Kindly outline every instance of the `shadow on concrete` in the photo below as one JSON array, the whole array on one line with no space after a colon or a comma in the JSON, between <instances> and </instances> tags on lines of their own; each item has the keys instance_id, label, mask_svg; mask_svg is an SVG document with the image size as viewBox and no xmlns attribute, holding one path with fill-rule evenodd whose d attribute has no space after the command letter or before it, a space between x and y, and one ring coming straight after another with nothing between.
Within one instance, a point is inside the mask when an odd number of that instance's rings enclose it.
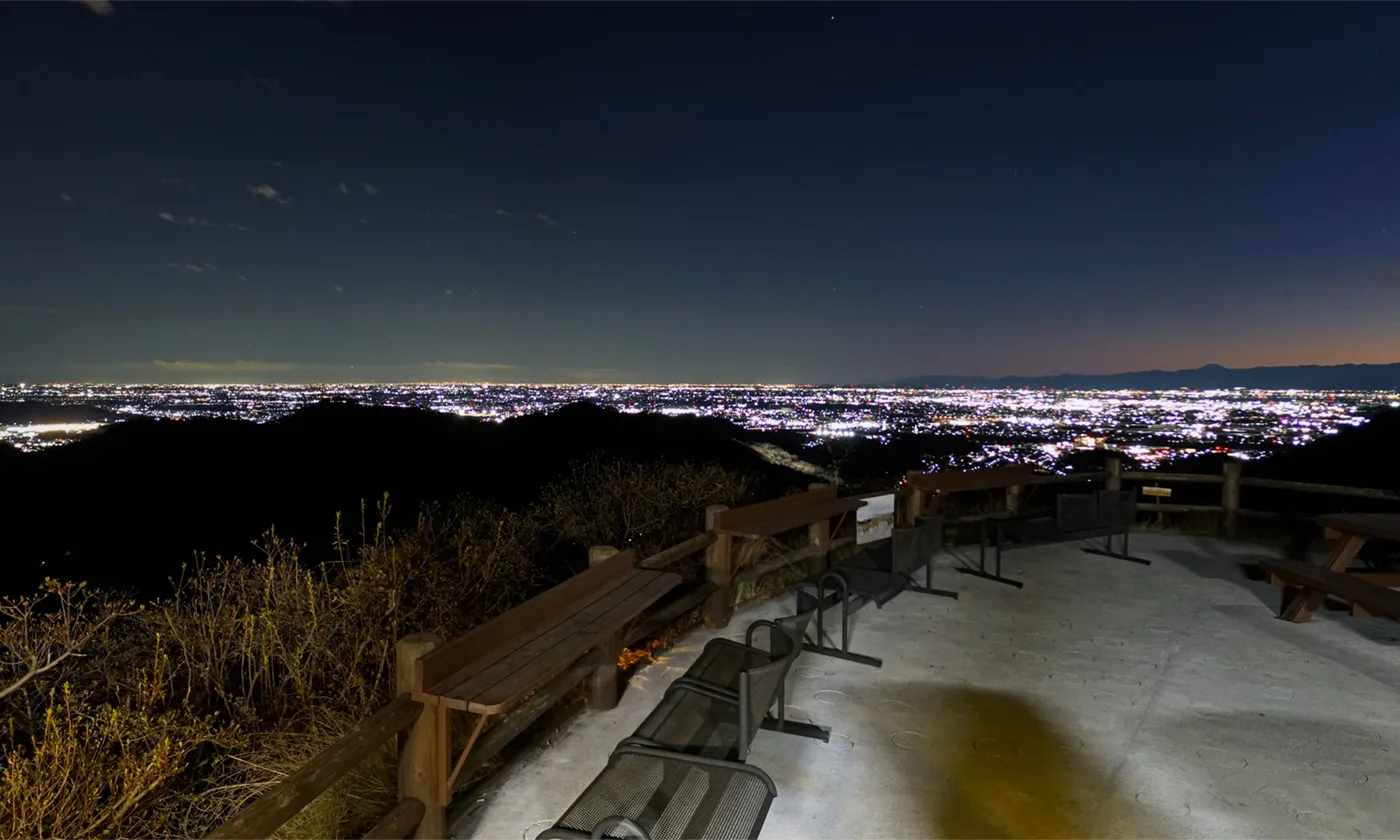
<instances>
[{"instance_id":1,"label":"shadow on concrete","mask_svg":"<svg viewBox=\"0 0 1400 840\"><path fill-rule=\"evenodd\" d=\"M912 787L922 783L910 774L928 779L928 787L920 789L922 836L953 838L1047 838L1122 836L1125 826L1143 824L1137 803L1120 804L1112 796L1112 771L1095 763L1069 725L1051 719L1025 696L970 687L909 684L893 693L914 711L909 718L890 724L909 727L894 734L893 742L914 755L895 749L888 753L908 765L898 768Z\"/></svg>"}]
</instances>

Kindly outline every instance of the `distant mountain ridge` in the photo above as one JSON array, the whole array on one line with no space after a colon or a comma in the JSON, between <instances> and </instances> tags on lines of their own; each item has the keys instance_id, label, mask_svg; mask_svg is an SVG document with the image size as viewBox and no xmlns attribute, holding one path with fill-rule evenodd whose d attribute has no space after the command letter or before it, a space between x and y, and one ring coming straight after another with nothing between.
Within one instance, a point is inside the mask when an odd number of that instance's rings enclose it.
<instances>
[{"instance_id":1,"label":"distant mountain ridge","mask_svg":"<svg viewBox=\"0 0 1400 840\"><path fill-rule=\"evenodd\" d=\"M1036 376L989 377L939 374L911 377L878 383L884 387L915 388L972 387L976 388L1025 387L1048 387L1070 390L1163 390L1186 388L1206 390L1226 388L1328 390L1400 390L1400 363L1366 364L1282 366L1233 369L1214 364L1193 369L1169 371L1153 370L1107 374L1059 374Z\"/></svg>"}]
</instances>

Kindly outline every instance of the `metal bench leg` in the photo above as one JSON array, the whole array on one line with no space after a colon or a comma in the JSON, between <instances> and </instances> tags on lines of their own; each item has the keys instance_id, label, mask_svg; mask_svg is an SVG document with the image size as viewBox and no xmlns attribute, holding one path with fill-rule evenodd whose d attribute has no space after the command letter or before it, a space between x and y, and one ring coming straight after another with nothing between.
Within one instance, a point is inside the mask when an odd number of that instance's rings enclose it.
<instances>
[{"instance_id":1,"label":"metal bench leg","mask_svg":"<svg viewBox=\"0 0 1400 840\"><path fill-rule=\"evenodd\" d=\"M1012 586L1019 589L1024 587L1024 582L1005 577L1001 574L1002 562L1002 542L999 533L996 541L995 550L995 573L986 572L985 557L987 545L987 527L984 519L983 523L979 549L979 564L977 569L961 566L956 567L958 572Z\"/></svg>"},{"instance_id":2,"label":"metal bench leg","mask_svg":"<svg viewBox=\"0 0 1400 840\"><path fill-rule=\"evenodd\" d=\"M850 597L849 588L844 578L834 572L825 574L818 579L816 626L818 639L818 643L803 641L803 650L810 652L879 667L883 664L880 658L851 652L849 645ZM823 614L828 578L840 593L842 635L841 648L820 644L825 635L823 629Z\"/></svg>"},{"instance_id":3,"label":"metal bench leg","mask_svg":"<svg viewBox=\"0 0 1400 840\"><path fill-rule=\"evenodd\" d=\"M1113 534L1106 535L1106 544L1104 550L1091 547L1083 547L1082 550L1087 553L1114 558L1144 565L1151 565L1151 561L1143 558L1134 557L1129 554L1129 541L1128 532L1123 532L1123 548L1121 553L1114 553L1113 548Z\"/></svg>"},{"instance_id":4,"label":"metal bench leg","mask_svg":"<svg viewBox=\"0 0 1400 840\"><path fill-rule=\"evenodd\" d=\"M957 592L949 590L938 589L933 587L934 554L931 552L925 564L925 584L921 586L916 583L913 573L909 574L909 582L908 589L920 593L948 597L955 599L959 597Z\"/></svg>"}]
</instances>

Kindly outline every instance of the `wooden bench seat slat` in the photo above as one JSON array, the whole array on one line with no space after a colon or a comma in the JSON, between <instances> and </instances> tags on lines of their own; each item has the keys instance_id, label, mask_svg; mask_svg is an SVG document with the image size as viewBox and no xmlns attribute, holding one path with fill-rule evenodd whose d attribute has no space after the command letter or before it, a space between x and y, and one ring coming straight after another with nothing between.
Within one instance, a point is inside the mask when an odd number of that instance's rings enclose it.
<instances>
[{"instance_id":1,"label":"wooden bench seat slat","mask_svg":"<svg viewBox=\"0 0 1400 840\"><path fill-rule=\"evenodd\" d=\"M1300 561L1277 559L1260 560L1261 567L1268 572L1286 581L1305 588L1335 596L1346 602L1359 605L1370 614L1400 620L1400 593L1344 572L1335 572L1325 568Z\"/></svg>"},{"instance_id":2,"label":"wooden bench seat slat","mask_svg":"<svg viewBox=\"0 0 1400 840\"><path fill-rule=\"evenodd\" d=\"M528 666L534 659L555 645L559 639L569 638L607 608L609 596L621 589L626 589L633 585L633 577L630 575L610 580L606 589L597 589L585 595L554 619L541 621L528 632L519 634L496 651L493 657L479 660L470 667L451 675L428 689L426 693L444 698L451 707L466 709L466 704L487 687L517 669Z\"/></svg>"},{"instance_id":3,"label":"wooden bench seat slat","mask_svg":"<svg viewBox=\"0 0 1400 840\"><path fill-rule=\"evenodd\" d=\"M562 621L592 600L586 597L591 590L612 589L621 577L632 571L636 553L629 549L566 580L524 603L450 641L421 659L415 677L415 692L428 693L447 679L471 667L478 667L498 660L517 646L519 637L532 635L541 628Z\"/></svg>"},{"instance_id":4,"label":"wooden bench seat slat","mask_svg":"<svg viewBox=\"0 0 1400 840\"><path fill-rule=\"evenodd\" d=\"M680 577L673 573L654 571L637 571L622 580L620 584L589 603L565 622L556 624L511 650L486 669L464 673L460 681L450 680L437 695L447 706L481 714L501 714L512 703L547 681L600 643L600 636L620 628L650 603L680 582ZM647 593L647 597L630 616L623 607L629 607L639 592ZM661 591L651 596L653 585Z\"/></svg>"},{"instance_id":5,"label":"wooden bench seat slat","mask_svg":"<svg viewBox=\"0 0 1400 840\"><path fill-rule=\"evenodd\" d=\"M727 517L722 515L716 520L715 529L718 533L747 538L765 538L808 525L813 522L854 511L866 504L864 499L853 497L819 499L800 506L773 511L752 511L748 508L738 509L742 516Z\"/></svg>"},{"instance_id":6,"label":"wooden bench seat slat","mask_svg":"<svg viewBox=\"0 0 1400 840\"><path fill-rule=\"evenodd\" d=\"M681 582L679 575L665 572L639 572L638 586L625 598L614 604L571 638L562 641L527 666L517 669L481 693L472 701L470 710L479 713L496 713L527 694L607 640L642 613L645 609ZM542 673L548 674L543 678L537 677Z\"/></svg>"}]
</instances>

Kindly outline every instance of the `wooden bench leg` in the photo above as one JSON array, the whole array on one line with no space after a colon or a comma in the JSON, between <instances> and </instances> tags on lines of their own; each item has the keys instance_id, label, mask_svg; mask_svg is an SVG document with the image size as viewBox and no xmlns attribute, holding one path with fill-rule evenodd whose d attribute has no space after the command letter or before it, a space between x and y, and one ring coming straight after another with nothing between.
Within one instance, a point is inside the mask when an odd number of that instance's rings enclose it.
<instances>
[{"instance_id":1,"label":"wooden bench leg","mask_svg":"<svg viewBox=\"0 0 1400 840\"><path fill-rule=\"evenodd\" d=\"M1363 607L1357 604L1353 603L1350 606L1350 613L1351 617L1360 618L1366 618L1373 617L1371 613Z\"/></svg>"},{"instance_id":2,"label":"wooden bench leg","mask_svg":"<svg viewBox=\"0 0 1400 840\"><path fill-rule=\"evenodd\" d=\"M589 678L589 691L588 704L590 709L603 711L615 708L618 704L619 696L620 671L618 661L623 645L621 633L615 635L601 647L594 651L594 656L598 658L598 663Z\"/></svg>"},{"instance_id":3,"label":"wooden bench leg","mask_svg":"<svg viewBox=\"0 0 1400 840\"><path fill-rule=\"evenodd\" d=\"M1303 623L1311 619L1325 599L1327 593L1303 587L1293 590L1286 587L1284 591L1285 602L1280 614L1280 618L1297 623ZM1362 536L1349 536L1338 542L1329 559L1326 568L1334 572L1345 572L1348 567L1366 541Z\"/></svg>"}]
</instances>

